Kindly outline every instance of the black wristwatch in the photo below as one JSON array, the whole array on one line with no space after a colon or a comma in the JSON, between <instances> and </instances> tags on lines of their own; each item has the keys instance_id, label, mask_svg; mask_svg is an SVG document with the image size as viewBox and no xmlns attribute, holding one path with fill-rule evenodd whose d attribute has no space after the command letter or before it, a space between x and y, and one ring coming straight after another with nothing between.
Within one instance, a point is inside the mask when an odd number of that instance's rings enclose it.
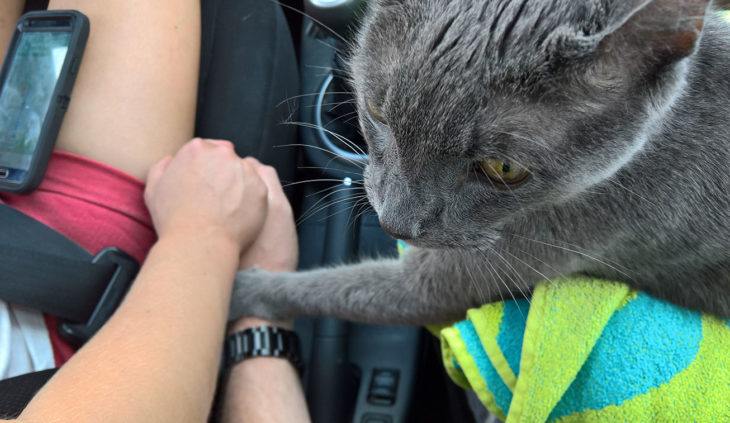
<instances>
[{"instance_id":1,"label":"black wristwatch","mask_svg":"<svg viewBox=\"0 0 730 423\"><path fill-rule=\"evenodd\" d=\"M279 327L261 326L247 329L227 336L224 345L224 362L227 369L239 362L246 359L258 357L276 357L288 359L301 375L303 368L303 361L301 355L300 341L296 333Z\"/></svg>"}]
</instances>

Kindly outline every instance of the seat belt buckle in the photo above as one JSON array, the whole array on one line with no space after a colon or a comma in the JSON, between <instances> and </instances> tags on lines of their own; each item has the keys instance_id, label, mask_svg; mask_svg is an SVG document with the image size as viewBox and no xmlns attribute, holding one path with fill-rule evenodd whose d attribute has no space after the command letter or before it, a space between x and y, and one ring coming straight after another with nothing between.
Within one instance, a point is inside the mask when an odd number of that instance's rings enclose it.
<instances>
[{"instance_id":1,"label":"seat belt buckle","mask_svg":"<svg viewBox=\"0 0 730 423\"><path fill-rule=\"evenodd\" d=\"M107 247L99 252L92 260L92 263L115 265L115 268L109 282L87 323L75 323L67 321L59 321L58 328L60 334L68 343L77 348L81 346L91 338L106 322L116 310L131 286L139 270L139 265L135 259L117 247Z\"/></svg>"}]
</instances>

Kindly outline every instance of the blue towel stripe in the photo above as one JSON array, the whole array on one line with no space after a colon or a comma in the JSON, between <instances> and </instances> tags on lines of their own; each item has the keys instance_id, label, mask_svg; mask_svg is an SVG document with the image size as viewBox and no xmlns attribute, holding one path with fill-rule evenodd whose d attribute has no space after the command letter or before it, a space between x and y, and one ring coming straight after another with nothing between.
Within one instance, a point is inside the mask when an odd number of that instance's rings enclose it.
<instances>
[{"instance_id":1,"label":"blue towel stripe","mask_svg":"<svg viewBox=\"0 0 730 423\"><path fill-rule=\"evenodd\" d=\"M578 412L602 409L610 405L620 405L625 401L661 385L686 368L695 359L703 335L701 315L640 293L637 297L615 312L579 373L549 417L548 422Z\"/></svg>"},{"instance_id":2,"label":"blue towel stripe","mask_svg":"<svg viewBox=\"0 0 730 423\"><path fill-rule=\"evenodd\" d=\"M477 366L479 373L485 381L488 389L494 396L496 405L507 415L512 399L512 393L504 383L489 359L482 345L478 335L472 323L467 320L458 323L454 325L459 332L461 338L466 346L468 352L473 358Z\"/></svg>"},{"instance_id":3,"label":"blue towel stripe","mask_svg":"<svg viewBox=\"0 0 730 423\"><path fill-rule=\"evenodd\" d=\"M508 301L504 302L503 315L499 333L497 337L497 342L509 366L517 378L519 374L521 356L527 317L530 307L530 303L524 299L520 299L515 301Z\"/></svg>"}]
</instances>

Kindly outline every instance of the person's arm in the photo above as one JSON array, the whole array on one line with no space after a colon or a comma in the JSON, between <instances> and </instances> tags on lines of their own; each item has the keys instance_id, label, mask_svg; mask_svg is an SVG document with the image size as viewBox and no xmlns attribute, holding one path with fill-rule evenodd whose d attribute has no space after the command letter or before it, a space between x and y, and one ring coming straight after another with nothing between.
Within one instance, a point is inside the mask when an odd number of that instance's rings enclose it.
<instances>
[{"instance_id":1,"label":"person's arm","mask_svg":"<svg viewBox=\"0 0 730 423\"><path fill-rule=\"evenodd\" d=\"M222 418L222 423L305 423L310 421L299 375L293 365L286 359L270 357L258 357L239 362L230 370L225 388ZM231 333L258 326L274 326L284 327L288 325L252 318L244 318L231 325Z\"/></svg>"},{"instance_id":2,"label":"person's arm","mask_svg":"<svg viewBox=\"0 0 730 423\"><path fill-rule=\"evenodd\" d=\"M229 143L195 140L188 144L172 159L163 160L150 171L145 197L159 237L127 297L107 324L54 376L31 402L18 420L29 422L204 422L208 414L214 391L233 279L242 250L253 242L261 228L267 211L266 189L251 163L237 158Z\"/></svg>"},{"instance_id":3,"label":"person's arm","mask_svg":"<svg viewBox=\"0 0 730 423\"><path fill-rule=\"evenodd\" d=\"M15 28L24 8L25 0L4 0L0 2L0 60L3 60L6 56L7 50Z\"/></svg>"},{"instance_id":4,"label":"person's arm","mask_svg":"<svg viewBox=\"0 0 730 423\"><path fill-rule=\"evenodd\" d=\"M262 357L240 361L229 372L225 389L222 416L222 423L304 423L310 421L299 376L295 368L286 359ZM254 266L274 272L279 271L292 271L296 269L298 258L297 236L290 206L283 192L276 173L272 167L257 165L257 170L267 186L269 195L268 216L259 237L251 248L244 253L241 262L241 268L249 268ZM292 322L270 322L255 318L244 318L231 324L228 333L233 333L257 326L276 326L292 329Z\"/></svg>"}]
</instances>

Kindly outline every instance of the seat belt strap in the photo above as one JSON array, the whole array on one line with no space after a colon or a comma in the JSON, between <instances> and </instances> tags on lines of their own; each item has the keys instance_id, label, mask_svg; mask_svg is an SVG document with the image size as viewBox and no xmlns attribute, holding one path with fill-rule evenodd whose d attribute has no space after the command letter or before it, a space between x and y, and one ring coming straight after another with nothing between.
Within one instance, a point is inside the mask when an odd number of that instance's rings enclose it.
<instances>
[{"instance_id":1,"label":"seat belt strap","mask_svg":"<svg viewBox=\"0 0 730 423\"><path fill-rule=\"evenodd\" d=\"M75 322L88 323L98 311L100 303L109 295L108 291L120 270L121 264L108 257L120 254L127 256L119 250L113 249L115 254L100 254L95 257L71 240L40 222L7 206L0 204L0 299L26 306ZM129 280L122 293L113 292L114 309L126 291ZM133 278L136 274L136 268L124 273L123 278ZM107 310L113 306L106 305Z\"/></svg>"}]
</instances>

